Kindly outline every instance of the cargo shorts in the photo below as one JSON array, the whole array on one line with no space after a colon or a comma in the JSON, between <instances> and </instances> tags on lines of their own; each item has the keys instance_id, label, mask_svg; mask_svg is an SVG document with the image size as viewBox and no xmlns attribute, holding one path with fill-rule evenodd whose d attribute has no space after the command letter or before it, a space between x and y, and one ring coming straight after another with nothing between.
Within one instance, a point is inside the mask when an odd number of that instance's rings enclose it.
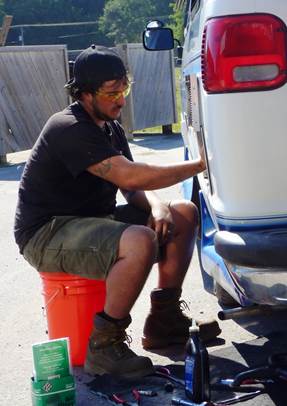
<instances>
[{"instance_id":1,"label":"cargo shorts","mask_svg":"<svg viewBox=\"0 0 287 406\"><path fill-rule=\"evenodd\" d=\"M64 216L56 216L38 230L25 246L23 252L24 258L35 268L40 272L63 272L93 279L105 279L110 269L116 261L118 256L119 242L122 234L126 228L133 224L146 225L148 220L149 214L132 206L127 204L117 206L113 215L105 217L86 217Z\"/></svg>"}]
</instances>

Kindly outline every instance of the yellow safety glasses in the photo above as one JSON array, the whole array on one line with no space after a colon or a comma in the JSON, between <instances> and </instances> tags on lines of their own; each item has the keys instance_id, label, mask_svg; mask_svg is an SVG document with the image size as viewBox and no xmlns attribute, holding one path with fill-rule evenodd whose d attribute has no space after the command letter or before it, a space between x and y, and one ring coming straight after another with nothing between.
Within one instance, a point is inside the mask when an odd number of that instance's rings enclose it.
<instances>
[{"instance_id":1,"label":"yellow safety glasses","mask_svg":"<svg viewBox=\"0 0 287 406\"><path fill-rule=\"evenodd\" d=\"M113 102L116 101L123 96L125 98L129 95L131 88L131 83L129 83L125 89L121 91L107 92L101 91L99 90L94 93L102 98L102 99Z\"/></svg>"}]
</instances>

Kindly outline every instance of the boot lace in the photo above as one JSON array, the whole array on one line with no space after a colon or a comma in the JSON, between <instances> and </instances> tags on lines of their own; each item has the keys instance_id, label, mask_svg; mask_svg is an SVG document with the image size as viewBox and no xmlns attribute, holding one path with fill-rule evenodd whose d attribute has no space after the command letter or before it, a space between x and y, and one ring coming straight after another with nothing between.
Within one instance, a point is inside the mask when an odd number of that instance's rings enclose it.
<instances>
[{"instance_id":1,"label":"boot lace","mask_svg":"<svg viewBox=\"0 0 287 406\"><path fill-rule=\"evenodd\" d=\"M190 318L183 312L185 311L189 311L190 309L188 305L185 300L179 300L175 309L175 313L179 319L183 319L187 321L190 321Z\"/></svg>"},{"instance_id":2,"label":"boot lace","mask_svg":"<svg viewBox=\"0 0 287 406\"><path fill-rule=\"evenodd\" d=\"M129 335L124 331L122 331L120 335L116 338L113 344L114 349L118 357L120 357L125 354L128 354L133 353L129 347L132 342L132 337Z\"/></svg>"},{"instance_id":3,"label":"boot lace","mask_svg":"<svg viewBox=\"0 0 287 406\"><path fill-rule=\"evenodd\" d=\"M179 303L179 309L182 311L188 310L189 311L190 309L188 305L185 300L180 300Z\"/></svg>"},{"instance_id":4,"label":"boot lace","mask_svg":"<svg viewBox=\"0 0 287 406\"><path fill-rule=\"evenodd\" d=\"M125 338L124 336L124 342L125 340L130 348L130 344L132 343L132 337L126 333L124 334Z\"/></svg>"}]
</instances>

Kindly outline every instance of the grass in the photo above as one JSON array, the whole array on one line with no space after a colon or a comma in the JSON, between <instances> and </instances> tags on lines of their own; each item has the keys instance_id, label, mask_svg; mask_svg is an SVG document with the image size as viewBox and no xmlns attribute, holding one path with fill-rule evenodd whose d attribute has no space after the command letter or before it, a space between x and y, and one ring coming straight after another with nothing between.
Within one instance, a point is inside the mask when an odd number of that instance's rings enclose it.
<instances>
[{"instance_id":1,"label":"grass","mask_svg":"<svg viewBox=\"0 0 287 406\"><path fill-rule=\"evenodd\" d=\"M181 69L179 68L175 68L175 74L176 94L176 98L177 116L178 120L177 123L173 123L172 125L172 129L173 133L180 133L181 131L179 119L180 119L181 104L180 93L180 79ZM135 131L135 133L140 134L156 134L162 133L162 126L157 126L155 127L147 128L140 130Z\"/></svg>"}]
</instances>

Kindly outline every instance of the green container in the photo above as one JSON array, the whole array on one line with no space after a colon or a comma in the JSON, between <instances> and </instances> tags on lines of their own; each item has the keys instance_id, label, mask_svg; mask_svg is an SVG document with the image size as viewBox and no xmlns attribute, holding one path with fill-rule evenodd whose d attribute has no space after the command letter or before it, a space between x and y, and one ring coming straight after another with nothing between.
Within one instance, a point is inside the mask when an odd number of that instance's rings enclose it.
<instances>
[{"instance_id":1,"label":"green container","mask_svg":"<svg viewBox=\"0 0 287 406\"><path fill-rule=\"evenodd\" d=\"M69 338L59 338L61 339L56 339L33 344L32 347L33 354L34 376L35 381L40 381L51 380L57 378L62 378L66 376L72 375L72 370L70 365L69 346Z\"/></svg>"},{"instance_id":2,"label":"green container","mask_svg":"<svg viewBox=\"0 0 287 406\"><path fill-rule=\"evenodd\" d=\"M75 384L74 377L70 375L65 377L48 380L34 381L34 378L31 378L32 406L76 406Z\"/></svg>"}]
</instances>

